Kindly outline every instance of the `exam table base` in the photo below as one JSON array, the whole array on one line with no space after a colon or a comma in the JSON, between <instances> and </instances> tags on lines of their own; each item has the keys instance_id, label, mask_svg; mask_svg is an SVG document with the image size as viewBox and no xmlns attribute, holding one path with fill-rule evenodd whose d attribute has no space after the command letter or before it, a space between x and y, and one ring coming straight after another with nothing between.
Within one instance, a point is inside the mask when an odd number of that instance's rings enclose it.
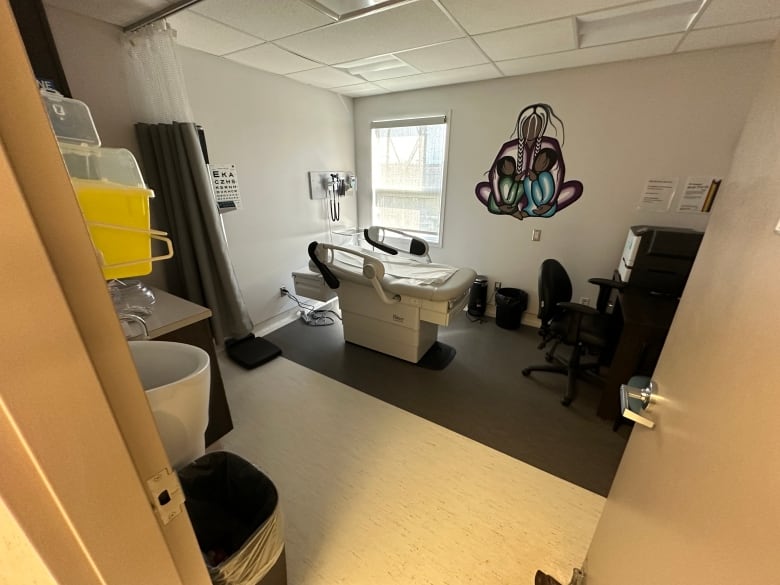
<instances>
[{"instance_id":1,"label":"exam table base","mask_svg":"<svg viewBox=\"0 0 780 585\"><path fill-rule=\"evenodd\" d=\"M341 285L337 291L342 314L345 340L416 364L436 341L439 325L421 320L421 308L413 304L401 303L387 304L381 302L372 288L359 284L342 281Z\"/></svg>"}]
</instances>

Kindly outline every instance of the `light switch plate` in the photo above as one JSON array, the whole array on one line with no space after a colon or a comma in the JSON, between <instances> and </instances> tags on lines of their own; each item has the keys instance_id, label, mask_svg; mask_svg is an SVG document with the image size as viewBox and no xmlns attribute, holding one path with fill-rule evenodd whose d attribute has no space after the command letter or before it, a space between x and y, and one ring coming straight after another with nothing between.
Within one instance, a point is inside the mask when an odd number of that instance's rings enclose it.
<instances>
[{"instance_id":1,"label":"light switch plate","mask_svg":"<svg viewBox=\"0 0 780 585\"><path fill-rule=\"evenodd\" d=\"M780 234L780 220L778 220L778 222L774 229L775 233L777 233L779 236Z\"/></svg>"}]
</instances>

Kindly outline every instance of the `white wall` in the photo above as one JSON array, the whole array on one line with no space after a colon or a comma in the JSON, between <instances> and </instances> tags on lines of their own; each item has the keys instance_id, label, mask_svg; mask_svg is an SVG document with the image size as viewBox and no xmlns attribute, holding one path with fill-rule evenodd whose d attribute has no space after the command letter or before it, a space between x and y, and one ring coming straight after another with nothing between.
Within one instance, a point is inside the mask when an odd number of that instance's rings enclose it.
<instances>
[{"instance_id":1,"label":"white wall","mask_svg":"<svg viewBox=\"0 0 780 585\"><path fill-rule=\"evenodd\" d=\"M258 325L294 306L292 302L279 296L279 287L285 285L292 291L292 271L307 264L306 248L310 240L327 237L328 223L323 202L310 200L307 171L337 170L354 172L354 159L352 99L344 97L196 51L182 48L180 54L195 120L205 128L212 163L237 163L244 209L223 215L231 254L238 281L253 322ZM105 146L128 148L139 155L123 66L121 31L118 27L47 5L47 14L73 96L88 104ZM341 201L341 226L356 224L356 198L350 195ZM143 278L145 282L164 288L166 262L155 263L153 274Z\"/></svg>"},{"instance_id":2,"label":"white wall","mask_svg":"<svg viewBox=\"0 0 780 585\"><path fill-rule=\"evenodd\" d=\"M325 237L328 227L323 201L312 201L309 196L308 171L337 170L354 171L354 160L352 99L183 47L179 52L195 120L205 128L211 163L237 163L243 209L223 215L232 260L245 301L255 324L275 317L292 303L279 297L279 287L285 285L292 291L291 271L307 265L307 246L312 240ZM350 195L341 201L342 223L356 225L356 198Z\"/></svg>"},{"instance_id":3,"label":"white wall","mask_svg":"<svg viewBox=\"0 0 780 585\"><path fill-rule=\"evenodd\" d=\"M682 183L688 175L727 175L731 158L768 55L768 45L762 44L581 68L357 99L355 103L355 141L361 223L370 224L370 121L377 119L430 114L452 111L443 246L432 251L433 260L470 266L493 279L529 292L529 313L537 312L537 272L544 258L555 257L565 265L574 284L574 297L595 297L596 289L586 282L592 276L610 277L618 261L630 225L645 224L706 228L707 215L638 211L636 207L646 179L651 176L679 176ZM549 103L565 124L564 156L568 180L579 179L584 185L583 198L551 218L529 218L521 221L508 216L491 215L475 196L475 185L484 178L502 143L510 139L518 113L527 105L539 102ZM541 242L531 242L532 229L542 228Z\"/></svg>"}]
</instances>

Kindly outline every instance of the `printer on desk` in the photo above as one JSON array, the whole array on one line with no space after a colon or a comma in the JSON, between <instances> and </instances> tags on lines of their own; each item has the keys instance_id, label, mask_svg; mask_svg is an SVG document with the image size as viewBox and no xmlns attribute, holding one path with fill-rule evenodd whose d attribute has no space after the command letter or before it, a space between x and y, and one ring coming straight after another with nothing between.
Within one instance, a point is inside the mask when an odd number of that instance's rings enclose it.
<instances>
[{"instance_id":1,"label":"printer on desk","mask_svg":"<svg viewBox=\"0 0 780 585\"><path fill-rule=\"evenodd\" d=\"M642 225L637 225L630 228L617 272L620 280L627 283L630 287L645 290L649 292L677 297L681 296L704 233L690 229Z\"/></svg>"}]
</instances>

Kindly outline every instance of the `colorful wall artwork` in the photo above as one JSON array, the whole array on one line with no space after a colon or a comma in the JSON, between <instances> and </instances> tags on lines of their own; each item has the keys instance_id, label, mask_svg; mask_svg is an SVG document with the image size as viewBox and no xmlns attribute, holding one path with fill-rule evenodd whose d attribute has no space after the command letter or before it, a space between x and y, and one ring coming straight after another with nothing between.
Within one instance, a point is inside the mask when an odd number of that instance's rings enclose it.
<instances>
[{"instance_id":1,"label":"colorful wall artwork","mask_svg":"<svg viewBox=\"0 0 780 585\"><path fill-rule=\"evenodd\" d=\"M583 192L583 184L577 180L565 181L565 164L558 139L548 135L550 129L563 132L563 123L548 104L538 103L526 107L519 114L516 125L517 138L503 144L488 172L488 181L478 183L475 189L476 195L480 202L485 205L490 213L501 215L509 215L521 220L530 217L549 218L578 200Z\"/></svg>"}]
</instances>

